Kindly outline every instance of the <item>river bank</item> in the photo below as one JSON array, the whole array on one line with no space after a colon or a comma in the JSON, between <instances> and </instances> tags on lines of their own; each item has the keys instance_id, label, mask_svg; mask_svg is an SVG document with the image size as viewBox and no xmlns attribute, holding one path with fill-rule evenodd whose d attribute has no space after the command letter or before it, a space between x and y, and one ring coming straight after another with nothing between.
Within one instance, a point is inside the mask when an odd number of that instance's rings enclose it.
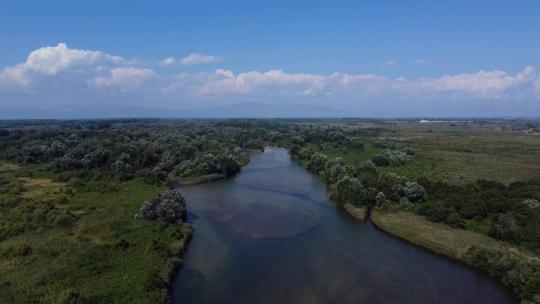
<instances>
[{"instance_id":1,"label":"river bank","mask_svg":"<svg viewBox=\"0 0 540 304\"><path fill-rule=\"evenodd\" d=\"M223 174L217 173L207 174L198 176L182 177L175 176L174 173L171 172L168 176L169 181L179 186L190 186L198 184L207 183L216 181L224 179L230 177ZM250 157L259 153L261 153L265 150L255 149L244 149L245 157L241 157L238 164L240 166L239 170L250 162ZM233 175L237 174L239 172L235 172Z\"/></svg>"},{"instance_id":2,"label":"river bank","mask_svg":"<svg viewBox=\"0 0 540 304\"><path fill-rule=\"evenodd\" d=\"M540 259L530 252L493 239L487 236L474 232L461 229L455 229L443 224L430 222L423 217L405 211L390 212L373 210L370 217L376 227L390 234L416 245L457 260L487 272L514 290L525 303L540 303L540 296L535 293L535 286L537 278L532 276L540 267Z\"/></svg>"},{"instance_id":3,"label":"river bank","mask_svg":"<svg viewBox=\"0 0 540 304\"><path fill-rule=\"evenodd\" d=\"M367 208L363 207L358 207L352 204L348 203L343 206L343 207L348 213L350 215L354 218L358 220L363 221L368 217L368 212Z\"/></svg>"},{"instance_id":4,"label":"river bank","mask_svg":"<svg viewBox=\"0 0 540 304\"><path fill-rule=\"evenodd\" d=\"M98 188L90 188L91 181L87 180L81 186L62 184L62 189L50 188L57 185L52 180L58 176L35 168L31 172L41 183L41 188L31 188L21 193L20 204L38 213L54 203L52 210L66 210L67 215L56 221L56 226L51 225L50 215L45 219L36 216L13 224L40 225L40 231L30 231L15 237L3 238L0 245L0 303L31 303L39 299L45 303L84 303L89 302L112 303L158 303L164 301L168 292L167 285L170 277L182 260L181 256L191 234L190 224L184 224L180 227L171 225L161 229L154 222L138 220L133 217L143 201L150 199L167 188L161 186L149 185L138 179L122 182L108 181L114 189L108 189L100 184ZM59 203L50 196L54 193L70 193L69 202ZM2 177L17 183L16 179L3 172ZM13 214L6 213L4 219L13 219Z\"/></svg>"},{"instance_id":5,"label":"river bank","mask_svg":"<svg viewBox=\"0 0 540 304\"><path fill-rule=\"evenodd\" d=\"M332 177L332 168L327 168L329 163L342 161L329 159L323 154L311 156L317 161L306 162L304 158L298 160L299 164L313 172L327 182L327 187L331 194L330 198L337 203L338 207L343 208L355 219L364 220L369 216L378 228L418 246L422 247L465 263L486 272L514 290L524 301L540 302L540 295L538 295L538 283L540 279L536 277L540 272L540 263L537 256L529 252L513 247L508 244L475 232L452 228L446 225L429 222L423 217L404 212L383 213L372 206L383 202L366 202L362 199L370 196L365 194L371 190L362 187L362 183L358 182L356 186L352 186L351 178L347 177L334 184L328 182ZM341 193L339 182L344 185L345 194Z\"/></svg>"},{"instance_id":6,"label":"river bank","mask_svg":"<svg viewBox=\"0 0 540 304\"><path fill-rule=\"evenodd\" d=\"M194 177L185 177L185 178L169 176L170 180L174 182L176 184L182 186L187 186L211 182L223 179L226 177L222 174L209 174L207 175L200 176Z\"/></svg>"},{"instance_id":7,"label":"river bank","mask_svg":"<svg viewBox=\"0 0 540 304\"><path fill-rule=\"evenodd\" d=\"M330 200L324 183L291 159L285 149L270 147L264 153L253 157L249 165L233 178L181 188L190 211L190 222L197 235L191 240L181 268L172 288L172 303L360 303L426 303L517 303L516 297L487 275L473 271L469 268L392 237L369 223L362 223L336 208L335 203Z\"/></svg>"}]
</instances>

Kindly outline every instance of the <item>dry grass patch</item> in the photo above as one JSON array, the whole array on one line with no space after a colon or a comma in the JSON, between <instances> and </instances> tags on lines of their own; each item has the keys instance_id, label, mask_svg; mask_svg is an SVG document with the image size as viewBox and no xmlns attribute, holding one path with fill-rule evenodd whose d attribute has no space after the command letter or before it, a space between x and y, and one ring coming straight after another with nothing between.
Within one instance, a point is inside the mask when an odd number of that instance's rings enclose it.
<instances>
[{"instance_id":1,"label":"dry grass patch","mask_svg":"<svg viewBox=\"0 0 540 304\"><path fill-rule=\"evenodd\" d=\"M441 254L461 260L463 260L468 249L475 245L499 249L502 251L506 251L514 247L496 240L482 234L466 230L453 228L443 224L430 222L423 217L407 212L402 211L394 212L387 212L373 211L371 217L376 226L385 231L408 241L419 246L427 248ZM524 256L528 256L532 259L537 259L532 253L519 249ZM512 250L519 250L515 248Z\"/></svg>"},{"instance_id":2,"label":"dry grass patch","mask_svg":"<svg viewBox=\"0 0 540 304\"><path fill-rule=\"evenodd\" d=\"M21 167L16 164L10 163L0 163L0 173L3 172L13 171L18 169Z\"/></svg>"},{"instance_id":3,"label":"dry grass patch","mask_svg":"<svg viewBox=\"0 0 540 304\"><path fill-rule=\"evenodd\" d=\"M343 206L346 211L354 218L362 221L366 219L367 215L367 208L365 207L358 207L353 205L349 203L348 203Z\"/></svg>"},{"instance_id":4,"label":"dry grass patch","mask_svg":"<svg viewBox=\"0 0 540 304\"><path fill-rule=\"evenodd\" d=\"M44 197L42 196L52 195L60 191L65 187L65 183L59 182L55 182L50 179L40 178L32 178L25 177L17 179L24 183L23 184L25 190L23 193L23 197L29 198Z\"/></svg>"},{"instance_id":5,"label":"dry grass patch","mask_svg":"<svg viewBox=\"0 0 540 304\"><path fill-rule=\"evenodd\" d=\"M455 229L442 224L434 223L428 221L422 217L406 212L388 212L374 211L371 216L376 226L394 235L420 246L459 260L487 272L492 276L499 279L502 283L512 288L525 303L540 303L540 259L532 253L526 250L512 246L506 243L500 242L481 234L460 229Z\"/></svg>"}]
</instances>

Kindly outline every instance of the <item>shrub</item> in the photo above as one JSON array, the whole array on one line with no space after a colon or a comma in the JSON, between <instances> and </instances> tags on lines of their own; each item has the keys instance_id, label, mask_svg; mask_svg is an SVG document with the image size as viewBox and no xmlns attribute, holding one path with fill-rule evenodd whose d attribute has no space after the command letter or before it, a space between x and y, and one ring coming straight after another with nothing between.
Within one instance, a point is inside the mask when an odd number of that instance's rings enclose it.
<instances>
[{"instance_id":1,"label":"shrub","mask_svg":"<svg viewBox=\"0 0 540 304\"><path fill-rule=\"evenodd\" d=\"M301 160L310 160L313 154L314 153L310 150L312 149L305 148L301 148L299 152L298 153L298 158Z\"/></svg>"},{"instance_id":2,"label":"shrub","mask_svg":"<svg viewBox=\"0 0 540 304\"><path fill-rule=\"evenodd\" d=\"M329 184L333 184L335 183L347 173L347 170L344 162L343 159L339 158L335 158L328 160L325 165L325 168L324 172L326 179L326 180Z\"/></svg>"},{"instance_id":3,"label":"shrub","mask_svg":"<svg viewBox=\"0 0 540 304\"><path fill-rule=\"evenodd\" d=\"M323 170L324 170L327 159L326 155L319 153L313 153L311 157L307 164L307 169L311 171L312 172L317 173Z\"/></svg>"},{"instance_id":4,"label":"shrub","mask_svg":"<svg viewBox=\"0 0 540 304\"><path fill-rule=\"evenodd\" d=\"M378 192L376 195L375 200L376 206L380 207L384 205L387 201L385 196L383 192Z\"/></svg>"},{"instance_id":5,"label":"shrub","mask_svg":"<svg viewBox=\"0 0 540 304\"><path fill-rule=\"evenodd\" d=\"M451 211L449 215L447 217L445 222L449 225L454 228L464 228L465 226L465 222L457 212L453 211Z\"/></svg>"},{"instance_id":6,"label":"shrub","mask_svg":"<svg viewBox=\"0 0 540 304\"><path fill-rule=\"evenodd\" d=\"M297 145L301 147L305 146L305 139L303 137L299 136L294 136L291 138L291 142L293 145Z\"/></svg>"},{"instance_id":7,"label":"shrub","mask_svg":"<svg viewBox=\"0 0 540 304\"><path fill-rule=\"evenodd\" d=\"M470 264L487 272L491 275L502 280L503 283L512 287L523 299L537 303L540 299L540 260L525 255L514 249L504 249L485 246L474 245L468 249L465 255L465 261Z\"/></svg>"},{"instance_id":8,"label":"shrub","mask_svg":"<svg viewBox=\"0 0 540 304\"><path fill-rule=\"evenodd\" d=\"M517 236L521 228L518 224L513 216L508 214L498 214L494 219L490 228L489 235L495 238L511 242L517 241Z\"/></svg>"},{"instance_id":9,"label":"shrub","mask_svg":"<svg viewBox=\"0 0 540 304\"><path fill-rule=\"evenodd\" d=\"M402 151L398 150L386 150L380 154L373 157L372 161L378 166L400 165L407 164L412 160L412 156Z\"/></svg>"},{"instance_id":10,"label":"shrub","mask_svg":"<svg viewBox=\"0 0 540 304\"><path fill-rule=\"evenodd\" d=\"M239 164L232 155L226 155L222 157L221 156L220 164L221 172L225 177L231 176L237 173L241 168Z\"/></svg>"},{"instance_id":11,"label":"shrub","mask_svg":"<svg viewBox=\"0 0 540 304\"><path fill-rule=\"evenodd\" d=\"M349 203L357 206L360 205L370 205L371 201L369 194L369 192L358 179L349 177L350 176L345 176L339 180L337 184L335 198L338 203L342 205Z\"/></svg>"},{"instance_id":12,"label":"shrub","mask_svg":"<svg viewBox=\"0 0 540 304\"><path fill-rule=\"evenodd\" d=\"M374 162L370 161L368 161L359 165L356 169L356 170L358 173L367 172L372 174L376 174L377 172L377 168Z\"/></svg>"},{"instance_id":13,"label":"shrub","mask_svg":"<svg viewBox=\"0 0 540 304\"><path fill-rule=\"evenodd\" d=\"M438 201L436 202L423 204L418 210L418 214L425 216L429 221L436 222L445 222L450 214L450 209L442 202Z\"/></svg>"},{"instance_id":14,"label":"shrub","mask_svg":"<svg viewBox=\"0 0 540 304\"><path fill-rule=\"evenodd\" d=\"M426 193L424 188L419 184L415 182L405 182L405 186L403 188L404 196L408 198L410 202L421 202L425 200L425 195Z\"/></svg>"},{"instance_id":15,"label":"shrub","mask_svg":"<svg viewBox=\"0 0 540 304\"><path fill-rule=\"evenodd\" d=\"M290 154L294 156L298 155L300 151L303 148L300 145L294 144L290 146L289 150Z\"/></svg>"},{"instance_id":16,"label":"shrub","mask_svg":"<svg viewBox=\"0 0 540 304\"><path fill-rule=\"evenodd\" d=\"M82 166L81 162L72 155L71 154L67 154L63 156L55 159L54 160L50 167L52 171L57 172L81 168Z\"/></svg>"},{"instance_id":17,"label":"shrub","mask_svg":"<svg viewBox=\"0 0 540 304\"><path fill-rule=\"evenodd\" d=\"M184 198L179 192L175 190L168 191L159 193L156 197L149 201L146 201L135 216L135 217L139 219L156 220L163 223L170 224L180 224L186 220L187 212Z\"/></svg>"}]
</instances>

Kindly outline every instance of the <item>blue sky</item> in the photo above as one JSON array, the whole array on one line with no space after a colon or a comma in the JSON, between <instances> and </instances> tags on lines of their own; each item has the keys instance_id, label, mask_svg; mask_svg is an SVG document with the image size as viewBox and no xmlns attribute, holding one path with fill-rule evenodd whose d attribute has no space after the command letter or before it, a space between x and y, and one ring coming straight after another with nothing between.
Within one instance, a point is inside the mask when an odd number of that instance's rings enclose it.
<instances>
[{"instance_id":1,"label":"blue sky","mask_svg":"<svg viewBox=\"0 0 540 304\"><path fill-rule=\"evenodd\" d=\"M0 105L2 118L36 117L189 116L268 116L491 116L540 116L540 17L540 1L371 1L212 1L183 2L175 1L19 1L0 1Z\"/></svg>"}]
</instances>

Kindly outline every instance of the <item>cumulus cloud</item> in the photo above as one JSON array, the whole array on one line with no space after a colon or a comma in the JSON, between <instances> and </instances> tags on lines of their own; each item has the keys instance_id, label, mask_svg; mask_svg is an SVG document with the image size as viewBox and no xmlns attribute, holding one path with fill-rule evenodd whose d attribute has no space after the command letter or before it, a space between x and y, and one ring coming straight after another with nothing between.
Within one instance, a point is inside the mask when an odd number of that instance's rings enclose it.
<instances>
[{"instance_id":1,"label":"cumulus cloud","mask_svg":"<svg viewBox=\"0 0 540 304\"><path fill-rule=\"evenodd\" d=\"M177 60L173 57L169 57L159 62L160 65L165 66L171 66L177 64Z\"/></svg>"},{"instance_id":2,"label":"cumulus cloud","mask_svg":"<svg viewBox=\"0 0 540 304\"><path fill-rule=\"evenodd\" d=\"M357 74L337 72L328 74L306 73L290 73L283 70L273 69L261 71L255 70L239 72L223 69L195 72L185 72L175 75L165 73L163 66L175 65L179 66L220 61L219 57L193 54L182 59L167 58L151 68L143 61L130 61L95 50L70 49L64 42L56 46L44 47L31 52L24 62L0 69L0 107L12 104L14 99L21 104L27 101L35 104L84 102L90 104L101 102L105 104L120 102L121 97L126 97L125 101L155 106L159 103L177 106L179 102L197 106L210 103L227 105L233 101L254 100L270 102L307 102L316 101L322 104L336 104L349 102L348 106L358 107L358 102L377 107L377 102L403 102L403 108L420 100L435 105L451 100L455 102L475 102L486 105L494 99L520 100L526 102L540 98L540 77L530 65L516 73L499 70L486 70L421 78L389 77L371 74Z\"/></svg>"},{"instance_id":3,"label":"cumulus cloud","mask_svg":"<svg viewBox=\"0 0 540 304\"><path fill-rule=\"evenodd\" d=\"M513 88L532 82L535 77L534 67L528 66L516 75L511 75L506 72L497 70L495 71L480 71L476 73L451 75L447 75L437 78L422 78L411 84L413 89L437 92L451 91L456 92L469 93L481 97L498 97L503 93Z\"/></svg>"},{"instance_id":4,"label":"cumulus cloud","mask_svg":"<svg viewBox=\"0 0 540 304\"><path fill-rule=\"evenodd\" d=\"M328 75L311 74L301 73L287 73L281 70L271 70L266 72L252 71L236 74L229 70L218 69L213 73L198 77L200 82L194 86L196 95L205 96L215 95L246 94L254 94L267 93L281 95L316 95L320 93L327 95L331 95L330 91L335 89L344 90L357 86L362 85L374 84L375 82L384 80L385 78L370 74L359 74L353 75L341 73L335 73ZM185 82L185 76L180 80Z\"/></svg>"},{"instance_id":5,"label":"cumulus cloud","mask_svg":"<svg viewBox=\"0 0 540 304\"><path fill-rule=\"evenodd\" d=\"M195 53L193 53L181 59L177 59L173 57L169 57L159 62L159 65L164 66L184 65L185 66L203 64L207 64L219 62L223 59L221 56L206 55Z\"/></svg>"},{"instance_id":6,"label":"cumulus cloud","mask_svg":"<svg viewBox=\"0 0 540 304\"><path fill-rule=\"evenodd\" d=\"M69 48L65 43L60 43L56 46L50 46L37 49L30 53L25 62L11 67L7 67L3 69L0 75L0 82L7 82L22 85L26 85L30 84L34 75L55 75L62 72L79 67L94 65L101 62L117 64L123 61L122 57L108 55L100 51L94 51L74 49Z\"/></svg>"},{"instance_id":7,"label":"cumulus cloud","mask_svg":"<svg viewBox=\"0 0 540 304\"><path fill-rule=\"evenodd\" d=\"M538 94L539 97L540 95L540 77L538 77L534 85L535 90Z\"/></svg>"},{"instance_id":8,"label":"cumulus cloud","mask_svg":"<svg viewBox=\"0 0 540 304\"><path fill-rule=\"evenodd\" d=\"M409 80L404 77L392 78L383 77L371 74L358 74L336 73L326 75L298 73L289 73L279 70L271 70L266 72L252 71L235 74L229 70L219 69L212 73L192 75L184 74L168 87L169 91L179 88L189 88L194 95L205 96L260 94L289 95L324 95L343 94L354 92L377 94L396 93L413 95L439 93L449 93L478 98L497 98L509 93L513 90L532 85L536 77L533 67L527 66L520 72L514 75L501 71L480 71L475 73L451 75L445 75L435 78L422 78ZM181 85L190 82L189 86Z\"/></svg>"},{"instance_id":9,"label":"cumulus cloud","mask_svg":"<svg viewBox=\"0 0 540 304\"><path fill-rule=\"evenodd\" d=\"M187 65L206 64L213 63L221 61L222 58L219 56L206 55L195 53L193 53L181 59L180 62L183 65Z\"/></svg>"},{"instance_id":10,"label":"cumulus cloud","mask_svg":"<svg viewBox=\"0 0 540 304\"><path fill-rule=\"evenodd\" d=\"M145 69L130 67L120 67L109 70L110 75L105 77L96 77L88 82L93 86L98 87L112 87L110 86L119 87L125 89L141 85L147 80L156 76L155 72L150 69Z\"/></svg>"}]
</instances>

